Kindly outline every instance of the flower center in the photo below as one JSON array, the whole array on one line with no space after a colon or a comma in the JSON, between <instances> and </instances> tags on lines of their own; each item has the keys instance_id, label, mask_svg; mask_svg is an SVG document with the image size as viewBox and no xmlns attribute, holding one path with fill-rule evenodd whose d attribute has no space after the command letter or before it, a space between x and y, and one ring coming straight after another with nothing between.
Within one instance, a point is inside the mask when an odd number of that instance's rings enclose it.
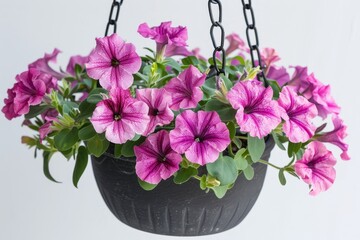
<instances>
[{"instance_id":1,"label":"flower center","mask_svg":"<svg viewBox=\"0 0 360 240\"><path fill-rule=\"evenodd\" d=\"M113 58L111 61L111 66L113 67L117 67L121 64L120 63L117 59Z\"/></svg>"},{"instance_id":2,"label":"flower center","mask_svg":"<svg viewBox=\"0 0 360 240\"><path fill-rule=\"evenodd\" d=\"M200 137L196 137L195 140L197 142L202 142L204 140Z\"/></svg>"},{"instance_id":3,"label":"flower center","mask_svg":"<svg viewBox=\"0 0 360 240\"><path fill-rule=\"evenodd\" d=\"M113 117L115 121L119 121L121 119L121 115L116 113L116 115L115 113Z\"/></svg>"},{"instance_id":4,"label":"flower center","mask_svg":"<svg viewBox=\"0 0 360 240\"><path fill-rule=\"evenodd\" d=\"M159 114L159 110L157 109L150 109L149 111L149 115L152 116L157 116Z\"/></svg>"}]
</instances>

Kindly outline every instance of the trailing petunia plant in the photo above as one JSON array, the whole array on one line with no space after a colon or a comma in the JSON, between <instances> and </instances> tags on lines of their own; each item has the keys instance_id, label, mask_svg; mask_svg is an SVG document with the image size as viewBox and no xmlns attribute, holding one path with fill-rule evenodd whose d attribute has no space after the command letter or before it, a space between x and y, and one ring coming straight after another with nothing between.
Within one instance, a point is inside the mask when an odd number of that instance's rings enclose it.
<instances>
[{"instance_id":1,"label":"trailing petunia plant","mask_svg":"<svg viewBox=\"0 0 360 240\"><path fill-rule=\"evenodd\" d=\"M65 70L55 71L48 63L55 62L60 51L56 50L28 65L28 70L16 76L16 82L9 92L2 111L9 120L22 116L26 117L23 124L37 132L35 136L23 136L21 142L43 153L44 173L49 180L56 181L49 172L49 161L55 153L60 153L66 158L76 160L72 181L76 187L87 165L89 154L98 157L107 152L118 158L136 158L135 170L141 186L146 190L151 190L163 180L172 178L175 184L184 184L191 179L199 180L199 187L206 191L212 190L220 199L234 184L240 174L250 181L255 176L253 164L267 164L278 170L281 184L286 184L286 174L300 178L311 187L310 194L315 195L328 189L334 183L336 159L331 151L327 150L324 143L334 144L342 150L341 159L349 161L348 146L344 141L346 128L339 116L340 109L330 94L330 86L322 83L305 67L298 66L287 68L276 65L280 58L274 49L266 48L261 51L261 57L266 66L264 73L268 79L269 87L257 79L260 68L253 68L249 59L249 50L238 35L232 34L227 37L229 43L226 52L225 74L209 74L214 64L212 57L208 60L199 54L199 48L191 51L187 48L187 29L183 27L171 27L171 22L166 22L156 27L150 27L145 23L139 26L138 31L141 36L155 40L156 50L145 48L148 54L139 57L133 44L125 42L116 34L96 39L96 48L87 56L73 56ZM268 142L273 140L280 149L286 151L289 159L285 166L277 166L261 158ZM334 129L326 132L326 120L331 117ZM321 124L314 125L314 119Z\"/></svg>"}]
</instances>

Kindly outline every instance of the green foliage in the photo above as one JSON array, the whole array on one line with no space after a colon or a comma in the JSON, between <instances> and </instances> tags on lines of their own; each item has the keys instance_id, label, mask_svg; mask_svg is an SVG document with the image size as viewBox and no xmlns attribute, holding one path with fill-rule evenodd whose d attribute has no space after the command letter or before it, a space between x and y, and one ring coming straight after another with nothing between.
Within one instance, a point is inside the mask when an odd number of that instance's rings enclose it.
<instances>
[{"instance_id":1,"label":"green foliage","mask_svg":"<svg viewBox=\"0 0 360 240\"><path fill-rule=\"evenodd\" d=\"M25 119L30 119L36 117L52 107L48 106L50 105L38 105L34 106L30 106L30 108L29 112L25 115Z\"/></svg>"},{"instance_id":2,"label":"green foliage","mask_svg":"<svg viewBox=\"0 0 360 240\"><path fill-rule=\"evenodd\" d=\"M220 185L222 186L227 185L234 183L237 178L238 174L237 167L235 162L234 159L228 156L223 156L221 153L219 157L215 162L206 165L207 170L209 174L210 174L220 181Z\"/></svg>"},{"instance_id":3,"label":"green foliage","mask_svg":"<svg viewBox=\"0 0 360 240\"><path fill-rule=\"evenodd\" d=\"M243 170L244 175L247 180L252 180L254 176L254 168L250 165L249 164L247 168Z\"/></svg>"},{"instance_id":4,"label":"green foliage","mask_svg":"<svg viewBox=\"0 0 360 240\"><path fill-rule=\"evenodd\" d=\"M52 176L50 172L49 167L50 160L52 156L52 152L44 151L43 154L43 172L46 177L50 180L54 182L59 183L59 182L55 180Z\"/></svg>"},{"instance_id":5,"label":"green foliage","mask_svg":"<svg viewBox=\"0 0 360 240\"><path fill-rule=\"evenodd\" d=\"M88 163L88 153L86 147L82 146L81 145L78 149L78 152L76 157L76 161L73 173L73 183L76 188L78 185L79 180L85 170Z\"/></svg>"},{"instance_id":6,"label":"green foliage","mask_svg":"<svg viewBox=\"0 0 360 240\"><path fill-rule=\"evenodd\" d=\"M60 151L65 151L70 149L79 141L78 134L78 129L74 127L75 128L69 129L64 129L59 132L54 138L55 147Z\"/></svg>"},{"instance_id":7,"label":"green foliage","mask_svg":"<svg viewBox=\"0 0 360 240\"><path fill-rule=\"evenodd\" d=\"M216 111L219 115L222 121L226 122L231 121L232 121L235 119L236 111L237 110L233 109L231 105L218 101L220 100L212 99L206 103L205 108L206 111Z\"/></svg>"},{"instance_id":8,"label":"green foliage","mask_svg":"<svg viewBox=\"0 0 360 240\"><path fill-rule=\"evenodd\" d=\"M139 184L144 190L149 191L153 190L157 185L158 184L151 184L141 180L141 179L138 178L138 182Z\"/></svg>"},{"instance_id":9,"label":"green foliage","mask_svg":"<svg viewBox=\"0 0 360 240\"><path fill-rule=\"evenodd\" d=\"M197 169L192 167L187 167L189 168L180 168L180 170L174 175L174 179L173 179L176 184L182 184L186 182L192 177L197 175L198 174L198 170Z\"/></svg>"},{"instance_id":10,"label":"green foliage","mask_svg":"<svg viewBox=\"0 0 360 240\"><path fill-rule=\"evenodd\" d=\"M245 155L245 153L248 151L244 148L243 148L236 152L236 153L234 157L235 165L236 163L236 168L239 170L245 170L249 165Z\"/></svg>"},{"instance_id":11,"label":"green foliage","mask_svg":"<svg viewBox=\"0 0 360 240\"><path fill-rule=\"evenodd\" d=\"M261 157L264 152L265 148L265 142L263 138L259 139L258 137L251 137L249 134L248 137L248 147L249 153L253 162L255 162L259 161Z\"/></svg>"},{"instance_id":12,"label":"green foliage","mask_svg":"<svg viewBox=\"0 0 360 240\"><path fill-rule=\"evenodd\" d=\"M91 123L87 123L79 130L78 135L79 139L84 140L84 141L92 139L97 134L92 124Z\"/></svg>"},{"instance_id":13,"label":"green foliage","mask_svg":"<svg viewBox=\"0 0 360 240\"><path fill-rule=\"evenodd\" d=\"M87 142L87 148L89 153L97 157L99 157L108 149L109 145L109 141L102 137L98 134L95 135L95 136L88 141Z\"/></svg>"},{"instance_id":14,"label":"green foliage","mask_svg":"<svg viewBox=\"0 0 360 240\"><path fill-rule=\"evenodd\" d=\"M115 144L114 149L114 156L117 158L121 157L122 151L122 149L123 145L117 144Z\"/></svg>"},{"instance_id":15,"label":"green foliage","mask_svg":"<svg viewBox=\"0 0 360 240\"><path fill-rule=\"evenodd\" d=\"M301 148L302 144L301 142L299 143L293 143L289 141L288 146L288 154L289 158L292 158L293 156L297 156L296 155Z\"/></svg>"}]
</instances>

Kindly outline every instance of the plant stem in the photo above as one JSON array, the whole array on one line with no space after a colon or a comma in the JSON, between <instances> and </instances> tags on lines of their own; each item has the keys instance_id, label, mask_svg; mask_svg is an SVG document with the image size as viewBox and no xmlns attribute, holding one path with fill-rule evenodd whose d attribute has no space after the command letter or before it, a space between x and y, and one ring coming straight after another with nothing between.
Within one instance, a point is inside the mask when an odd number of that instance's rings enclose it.
<instances>
[{"instance_id":1,"label":"plant stem","mask_svg":"<svg viewBox=\"0 0 360 240\"><path fill-rule=\"evenodd\" d=\"M235 156L232 149L232 144L230 141L230 144L228 146L228 151L230 156L233 157Z\"/></svg>"},{"instance_id":2,"label":"plant stem","mask_svg":"<svg viewBox=\"0 0 360 240\"><path fill-rule=\"evenodd\" d=\"M237 138L245 140L247 140L249 139L245 136L234 136Z\"/></svg>"},{"instance_id":3,"label":"plant stem","mask_svg":"<svg viewBox=\"0 0 360 240\"><path fill-rule=\"evenodd\" d=\"M279 170L284 169L273 164L271 164L271 163L264 160L261 160L261 158L258 162L263 164L268 165Z\"/></svg>"},{"instance_id":4,"label":"plant stem","mask_svg":"<svg viewBox=\"0 0 360 240\"><path fill-rule=\"evenodd\" d=\"M197 175L196 175L192 177L200 181L201 179L201 177Z\"/></svg>"}]
</instances>

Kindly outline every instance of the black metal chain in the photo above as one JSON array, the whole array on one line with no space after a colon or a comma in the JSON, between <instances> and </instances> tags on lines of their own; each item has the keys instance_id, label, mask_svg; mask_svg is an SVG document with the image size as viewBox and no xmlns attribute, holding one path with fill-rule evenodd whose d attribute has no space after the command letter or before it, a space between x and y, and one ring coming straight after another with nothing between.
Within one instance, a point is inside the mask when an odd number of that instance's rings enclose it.
<instances>
[{"instance_id":1,"label":"black metal chain","mask_svg":"<svg viewBox=\"0 0 360 240\"><path fill-rule=\"evenodd\" d=\"M225 73L225 62L226 64L224 45L225 37L225 33L224 29L222 25L222 6L220 0L209 0L208 2L208 6L210 18L212 24L210 28L210 34L212 43L214 47L213 56L212 55L213 61L213 66L212 66L215 70L217 75L220 75L221 73ZM214 34L216 28L220 29L220 43L218 44ZM218 8L218 18L214 19L213 8L216 4ZM221 53L221 64L220 67L216 57L217 53Z\"/></svg>"},{"instance_id":2,"label":"black metal chain","mask_svg":"<svg viewBox=\"0 0 360 240\"><path fill-rule=\"evenodd\" d=\"M108 35L110 28L111 25L113 29L113 33L116 33L117 29L117 23L119 16L121 5L123 4L123 0L113 0L113 2L111 6L108 22L106 26L105 35L105 36L109 36Z\"/></svg>"},{"instance_id":3,"label":"black metal chain","mask_svg":"<svg viewBox=\"0 0 360 240\"><path fill-rule=\"evenodd\" d=\"M264 66L262 65L262 61L260 52L259 47L259 41L258 32L255 23L255 17L251 2L251 0L242 0L244 19L245 17L246 29L246 33L248 45L250 49L250 53L253 67L255 68L256 67L259 66L261 71L258 75L258 79L264 82L265 86L268 87L268 82L264 73ZM251 33L253 37L254 42L252 42L251 37ZM258 60L257 61L258 65L256 66L256 60ZM257 59L254 58L256 57Z\"/></svg>"}]
</instances>

